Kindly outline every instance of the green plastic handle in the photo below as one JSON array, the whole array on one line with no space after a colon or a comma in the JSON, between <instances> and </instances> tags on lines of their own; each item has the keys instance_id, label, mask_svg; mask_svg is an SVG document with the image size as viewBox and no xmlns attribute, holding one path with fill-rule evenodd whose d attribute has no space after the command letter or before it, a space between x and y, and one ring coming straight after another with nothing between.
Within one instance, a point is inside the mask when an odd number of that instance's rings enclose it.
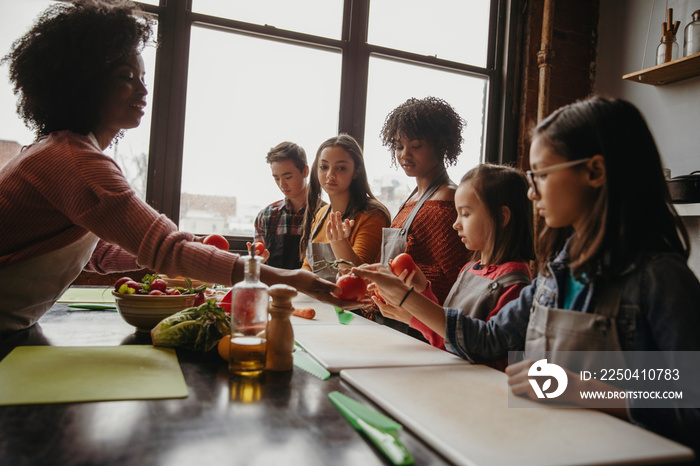
<instances>
[{"instance_id":1,"label":"green plastic handle","mask_svg":"<svg viewBox=\"0 0 700 466\"><path fill-rule=\"evenodd\" d=\"M340 308L334 306L334 308L338 316L339 322L344 325L348 325L353 319L354 318L354 314L349 312L347 312Z\"/></svg>"}]
</instances>

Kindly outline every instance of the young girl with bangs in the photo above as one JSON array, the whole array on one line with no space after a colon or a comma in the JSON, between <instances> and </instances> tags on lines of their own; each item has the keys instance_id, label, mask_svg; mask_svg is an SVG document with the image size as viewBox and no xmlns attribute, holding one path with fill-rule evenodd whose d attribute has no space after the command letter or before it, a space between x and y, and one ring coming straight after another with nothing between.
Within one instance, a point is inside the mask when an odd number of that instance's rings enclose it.
<instances>
[{"instance_id":1,"label":"young girl with bangs","mask_svg":"<svg viewBox=\"0 0 700 466\"><path fill-rule=\"evenodd\" d=\"M528 262L534 257L533 236L532 205L527 197L528 183L523 173L513 168L490 164L482 164L471 170L463 177L455 193L455 207L458 217L453 225L466 249L474 252L473 259L464 266L442 306L432 292L432 287L419 268L407 276L405 271L399 278L405 278L405 285L424 295L411 300L406 299L402 306L394 306L374 296L374 301L384 316L406 323L419 330L432 345L444 349L445 308L459 309L463 315L487 321L497 314L507 303L519 296L521 290L532 281ZM495 367L505 368L505 361L500 361ZM394 286L405 286L398 279Z\"/></svg>"},{"instance_id":2,"label":"young girl with bangs","mask_svg":"<svg viewBox=\"0 0 700 466\"><path fill-rule=\"evenodd\" d=\"M337 271L327 266L330 261L344 260L355 265L375 262L379 259L382 229L388 226L390 218L387 208L375 198L369 186L361 147L353 137L347 134L341 134L324 141L319 148L310 172L309 187L307 193L307 206L302 224L302 235L300 249L303 269L310 270L328 280L335 281ZM329 204L325 204L321 199L321 189L328 195Z\"/></svg>"},{"instance_id":3,"label":"young girl with bangs","mask_svg":"<svg viewBox=\"0 0 700 466\"><path fill-rule=\"evenodd\" d=\"M604 353L623 359L639 351L663 352L667 369L682 367L682 353L700 350L697 330L700 326L700 283L687 264L690 245L686 230L672 203L662 171L661 157L640 110L626 101L593 97L556 110L535 128L530 149L529 196L546 225L538 240L539 276L488 322L465 315L458 309L448 308L442 335L465 358L473 362L495 361L506 357L509 351L525 350L526 360L507 366L508 381L514 394L538 400L530 382L529 371L534 362L548 356L547 361L567 368L575 352ZM675 399L658 408L639 407L643 400L621 396L610 406L600 409L688 445L700 454L700 408L682 406ZM355 269L356 274L374 281L386 301L410 306L421 297L404 284L396 287L389 271ZM576 397L585 384L576 373L566 370L568 388L555 401L587 406L586 401ZM423 319L422 307L415 307L416 317ZM606 384L607 389L621 390Z\"/></svg>"}]
</instances>

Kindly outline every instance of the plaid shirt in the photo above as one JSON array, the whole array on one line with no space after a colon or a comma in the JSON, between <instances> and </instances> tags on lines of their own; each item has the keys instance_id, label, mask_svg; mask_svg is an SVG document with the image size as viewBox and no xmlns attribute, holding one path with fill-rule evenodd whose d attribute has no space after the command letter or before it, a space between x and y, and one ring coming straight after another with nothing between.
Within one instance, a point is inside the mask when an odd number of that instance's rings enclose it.
<instances>
[{"instance_id":1,"label":"plaid shirt","mask_svg":"<svg viewBox=\"0 0 700 466\"><path fill-rule=\"evenodd\" d=\"M296 269L302 267L299 258L299 244L301 237L301 223L304 215L305 207L300 208L296 213L292 211L292 204L287 198L271 204L259 212L255 222L255 241L262 241L271 254L266 264L287 269Z\"/></svg>"}]
</instances>

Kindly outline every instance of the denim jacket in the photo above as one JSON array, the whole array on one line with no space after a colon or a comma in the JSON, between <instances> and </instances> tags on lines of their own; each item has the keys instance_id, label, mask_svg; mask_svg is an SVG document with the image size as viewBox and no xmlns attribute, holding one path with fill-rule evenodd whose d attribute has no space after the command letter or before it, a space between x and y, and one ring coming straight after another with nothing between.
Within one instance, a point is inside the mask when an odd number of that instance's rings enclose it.
<instances>
[{"instance_id":1,"label":"denim jacket","mask_svg":"<svg viewBox=\"0 0 700 466\"><path fill-rule=\"evenodd\" d=\"M619 341L623 351L700 351L700 283L681 256L673 253L646 254L643 259L632 265L621 275L623 290L620 308L616 320ZM564 287L568 274L568 248L566 248L548 265L550 276L538 275L531 285L523 289L519 297L506 305L489 321L485 322L462 315L459 309L446 308L446 343L452 351L471 362L487 362L506 358L509 351L519 351L524 349L526 332L535 291L542 280L547 291L540 296L540 304L562 308L564 296L558 292ZM629 414L634 423L693 447L700 459L700 409L634 409L634 400L629 400ZM596 312L596 282L594 278L584 288L573 304L573 311ZM669 361L669 367L673 367L673 361Z\"/></svg>"}]
</instances>

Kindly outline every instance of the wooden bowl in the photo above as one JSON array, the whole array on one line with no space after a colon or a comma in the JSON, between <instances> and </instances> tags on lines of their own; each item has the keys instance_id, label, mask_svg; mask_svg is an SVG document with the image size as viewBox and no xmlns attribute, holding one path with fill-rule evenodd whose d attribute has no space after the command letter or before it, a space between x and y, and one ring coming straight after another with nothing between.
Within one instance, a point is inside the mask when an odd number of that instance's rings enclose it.
<instances>
[{"instance_id":1,"label":"wooden bowl","mask_svg":"<svg viewBox=\"0 0 700 466\"><path fill-rule=\"evenodd\" d=\"M116 307L120 315L126 322L135 327L138 332L150 333L150 330L158 324L163 319L181 310L194 306L196 298L196 294L186 295L151 295L129 294L121 294L113 291L112 293L115 298Z\"/></svg>"}]
</instances>

